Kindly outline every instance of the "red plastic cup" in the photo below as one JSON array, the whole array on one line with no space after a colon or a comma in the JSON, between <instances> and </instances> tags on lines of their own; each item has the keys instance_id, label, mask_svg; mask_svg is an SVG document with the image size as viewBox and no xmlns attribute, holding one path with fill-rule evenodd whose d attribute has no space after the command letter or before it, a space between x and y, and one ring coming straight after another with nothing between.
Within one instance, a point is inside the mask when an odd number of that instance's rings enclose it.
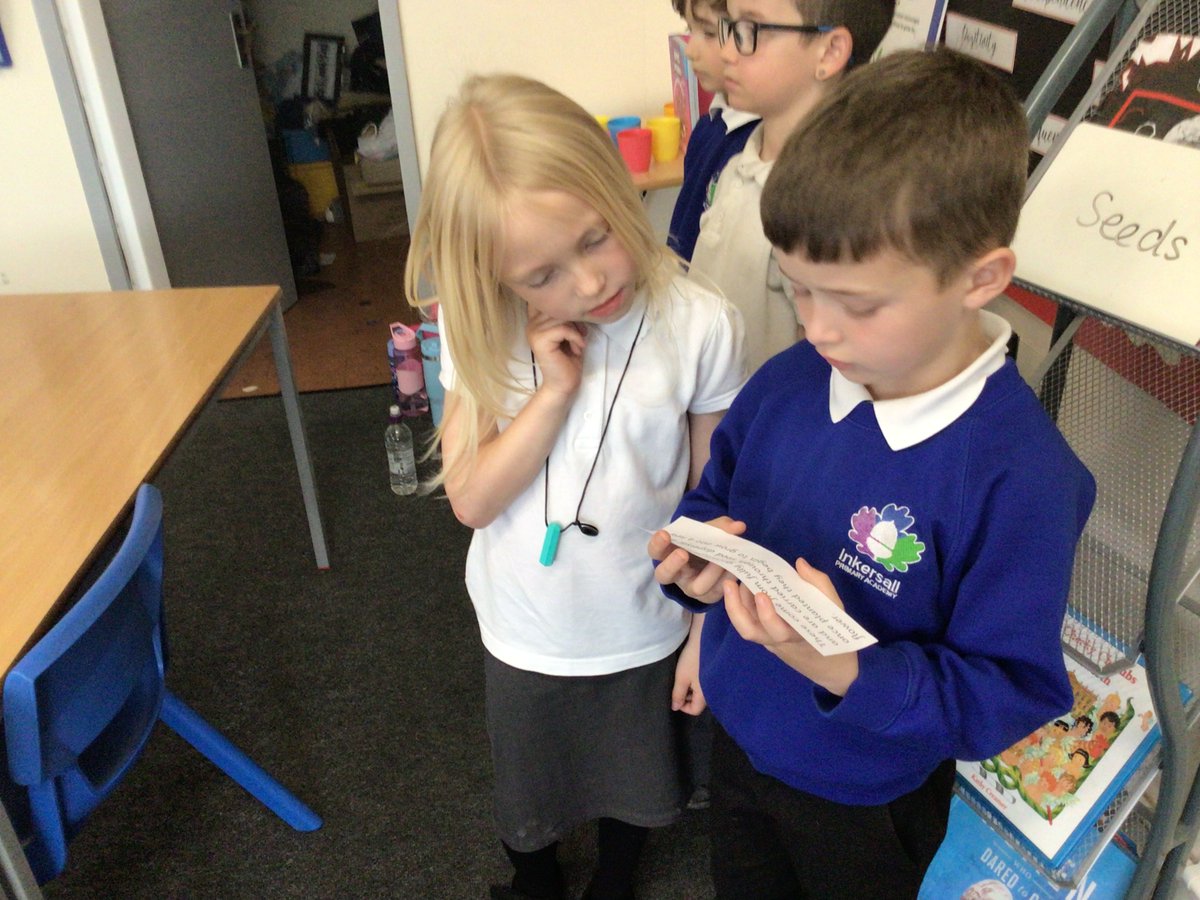
<instances>
[{"instance_id":1,"label":"red plastic cup","mask_svg":"<svg viewBox=\"0 0 1200 900\"><path fill-rule=\"evenodd\" d=\"M646 173L650 167L652 142L652 133L648 128L628 128L617 134L618 148L629 170L634 173Z\"/></svg>"}]
</instances>

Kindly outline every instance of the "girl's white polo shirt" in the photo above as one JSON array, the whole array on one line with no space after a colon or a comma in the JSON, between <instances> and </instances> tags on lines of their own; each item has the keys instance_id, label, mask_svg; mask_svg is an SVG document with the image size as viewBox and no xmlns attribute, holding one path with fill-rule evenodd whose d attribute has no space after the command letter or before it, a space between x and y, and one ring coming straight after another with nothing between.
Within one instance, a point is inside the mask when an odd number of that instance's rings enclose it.
<instances>
[{"instance_id":1,"label":"girl's white polo shirt","mask_svg":"<svg viewBox=\"0 0 1200 900\"><path fill-rule=\"evenodd\" d=\"M538 563L544 536L544 477L540 474L492 524L475 532L467 558L466 583L478 617L483 644L494 656L513 667L554 675L599 675L657 662L674 651L686 637L690 616L660 594L645 547L651 532L667 523L685 489L690 460L687 415L725 411L746 379L740 314L718 296L680 277L648 314L631 358L628 354L646 303L641 296L617 323L589 326L581 386L549 458L549 520L571 523L596 452L613 395L627 359L629 365L579 518L599 527L599 534L589 538L574 527L563 532L553 566ZM521 386L533 388L530 354L522 327L512 346L512 373ZM455 370L443 328L441 381L447 390L455 390ZM528 398L513 391L508 398L514 415Z\"/></svg>"}]
</instances>

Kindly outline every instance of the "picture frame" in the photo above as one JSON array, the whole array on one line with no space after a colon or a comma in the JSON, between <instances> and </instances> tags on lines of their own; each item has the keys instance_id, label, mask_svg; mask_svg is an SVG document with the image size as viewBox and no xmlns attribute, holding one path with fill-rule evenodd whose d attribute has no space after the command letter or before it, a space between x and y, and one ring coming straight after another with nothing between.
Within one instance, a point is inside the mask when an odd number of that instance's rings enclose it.
<instances>
[{"instance_id":1,"label":"picture frame","mask_svg":"<svg viewBox=\"0 0 1200 900\"><path fill-rule=\"evenodd\" d=\"M305 33L302 76L302 96L306 99L317 99L332 105L336 104L340 91L345 50L345 37L338 35Z\"/></svg>"}]
</instances>

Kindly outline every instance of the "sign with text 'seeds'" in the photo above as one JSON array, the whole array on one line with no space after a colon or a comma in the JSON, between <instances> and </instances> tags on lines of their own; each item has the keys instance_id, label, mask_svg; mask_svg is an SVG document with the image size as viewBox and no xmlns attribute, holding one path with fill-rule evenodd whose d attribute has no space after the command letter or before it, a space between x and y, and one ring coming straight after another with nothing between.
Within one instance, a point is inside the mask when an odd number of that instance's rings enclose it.
<instances>
[{"instance_id":1,"label":"sign with text 'seeds'","mask_svg":"<svg viewBox=\"0 0 1200 900\"><path fill-rule=\"evenodd\" d=\"M1084 122L1075 128L1024 204L1014 245L1018 278L1187 346L1200 346L1200 209L1195 188L1200 184L1200 149Z\"/></svg>"}]
</instances>

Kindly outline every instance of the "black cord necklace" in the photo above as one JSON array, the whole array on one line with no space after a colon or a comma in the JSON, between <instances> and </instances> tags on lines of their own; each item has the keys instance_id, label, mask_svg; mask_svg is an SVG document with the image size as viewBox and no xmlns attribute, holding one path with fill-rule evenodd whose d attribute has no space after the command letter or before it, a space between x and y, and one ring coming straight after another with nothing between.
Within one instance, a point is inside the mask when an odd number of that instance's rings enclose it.
<instances>
[{"instance_id":1,"label":"black cord necklace","mask_svg":"<svg viewBox=\"0 0 1200 900\"><path fill-rule=\"evenodd\" d=\"M557 522L551 522L548 517L549 471L549 455L547 455L544 466L544 522L546 530L539 561L544 566L551 566L555 560L561 534L572 527L577 527L582 534L592 538L599 534L599 528L592 523L581 521L579 517L586 494L597 465L598 461L620 391L631 363L633 353L645 321L644 310L606 415L596 453L581 493L573 520L564 526ZM531 349L531 370L533 377L534 390L538 385L537 374L533 354Z\"/></svg>"}]
</instances>

